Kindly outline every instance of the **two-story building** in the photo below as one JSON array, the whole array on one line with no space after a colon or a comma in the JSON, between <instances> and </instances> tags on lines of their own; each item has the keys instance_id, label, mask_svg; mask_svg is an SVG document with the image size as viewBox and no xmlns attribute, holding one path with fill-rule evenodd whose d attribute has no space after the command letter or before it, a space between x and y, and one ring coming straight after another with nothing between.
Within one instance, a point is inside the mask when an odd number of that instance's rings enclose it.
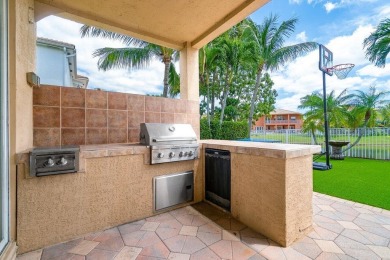
<instances>
[{"instance_id":1,"label":"two-story building","mask_svg":"<svg viewBox=\"0 0 390 260\"><path fill-rule=\"evenodd\" d=\"M251 129L257 131L267 130L271 130L292 129L301 129L303 121L302 120L302 114L298 112L282 109L275 109L270 115L264 116L259 118L255 123Z\"/></svg>"}]
</instances>

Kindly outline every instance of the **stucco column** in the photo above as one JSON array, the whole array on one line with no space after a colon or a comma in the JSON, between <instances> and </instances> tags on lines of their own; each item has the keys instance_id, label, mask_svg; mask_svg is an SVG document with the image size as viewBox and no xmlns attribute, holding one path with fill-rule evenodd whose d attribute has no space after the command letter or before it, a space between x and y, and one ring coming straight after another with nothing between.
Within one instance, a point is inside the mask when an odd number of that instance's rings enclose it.
<instances>
[{"instance_id":1,"label":"stucco column","mask_svg":"<svg viewBox=\"0 0 390 260\"><path fill-rule=\"evenodd\" d=\"M187 42L185 48L180 51L180 95L181 99L199 101L199 62L198 49L192 48L189 42Z\"/></svg>"},{"instance_id":2,"label":"stucco column","mask_svg":"<svg viewBox=\"0 0 390 260\"><path fill-rule=\"evenodd\" d=\"M9 215L10 227L10 241L15 240L17 236L16 231L16 173L15 154L33 147L33 108L32 104L33 96L32 88L27 84L26 77L26 72L33 72L35 68L36 25L34 21L34 0L10 0L9 2L9 54L9 117L9 127L10 135L9 139L10 151L10 189L9 193L10 199L10 211Z\"/></svg>"}]
</instances>

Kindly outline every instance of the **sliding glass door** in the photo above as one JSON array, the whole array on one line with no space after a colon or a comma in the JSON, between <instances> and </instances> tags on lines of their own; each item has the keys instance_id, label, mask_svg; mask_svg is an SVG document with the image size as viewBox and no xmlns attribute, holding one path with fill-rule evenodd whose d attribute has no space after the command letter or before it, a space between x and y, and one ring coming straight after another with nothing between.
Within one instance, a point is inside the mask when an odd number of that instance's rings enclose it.
<instances>
[{"instance_id":1,"label":"sliding glass door","mask_svg":"<svg viewBox=\"0 0 390 260\"><path fill-rule=\"evenodd\" d=\"M1 221L0 230L0 254L7 244L9 239L8 233L9 229L9 188L8 175L9 177L9 166L8 123L8 49L7 45L8 37L8 26L7 22L8 18L8 11L7 0L0 0L0 74L0 189L0 223Z\"/></svg>"}]
</instances>

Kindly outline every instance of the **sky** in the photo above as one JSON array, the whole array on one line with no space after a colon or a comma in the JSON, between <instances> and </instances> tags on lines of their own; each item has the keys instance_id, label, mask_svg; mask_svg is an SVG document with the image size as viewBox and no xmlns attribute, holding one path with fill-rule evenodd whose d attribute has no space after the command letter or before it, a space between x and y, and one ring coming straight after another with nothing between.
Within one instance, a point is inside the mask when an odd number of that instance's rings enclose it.
<instances>
[{"instance_id":1,"label":"sky","mask_svg":"<svg viewBox=\"0 0 390 260\"><path fill-rule=\"evenodd\" d=\"M334 60L333 64L352 63L356 65L345 80L340 80L335 76L326 76L327 89L328 93L333 90L338 94L347 87L349 93L357 89L365 91L371 86L375 86L380 90L390 90L390 56L386 68L378 68L372 65L365 57L363 46L363 39L368 37L382 19L390 17L390 1L384 0L273 0L250 16L258 24L271 14L278 15L280 22L294 17L299 19L294 35L287 40L286 44L290 45L305 41L314 41L324 45L333 52ZM50 16L37 23L37 31L38 37L43 37L70 43L76 45L78 74L89 77L90 81L88 88L100 88L105 90L141 94L161 94L163 86L163 64L157 60L151 62L150 66L146 69L128 71L122 70L99 71L97 67L97 58L93 58L92 54L95 49L105 47L124 47L118 42L96 38L81 38L79 32L80 24L54 16ZM300 98L315 91L322 91L322 73L318 68L318 49L288 63L277 71L270 72L275 88L278 92L276 103L277 108L299 111L298 107Z\"/></svg>"}]
</instances>

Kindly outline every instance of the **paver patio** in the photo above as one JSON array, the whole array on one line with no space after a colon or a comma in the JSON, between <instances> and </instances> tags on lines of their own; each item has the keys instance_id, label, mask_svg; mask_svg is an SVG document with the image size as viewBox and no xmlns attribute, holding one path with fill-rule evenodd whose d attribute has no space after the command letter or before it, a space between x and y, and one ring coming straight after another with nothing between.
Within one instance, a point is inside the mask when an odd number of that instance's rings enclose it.
<instances>
[{"instance_id":1,"label":"paver patio","mask_svg":"<svg viewBox=\"0 0 390 260\"><path fill-rule=\"evenodd\" d=\"M116 259L223 259L352 259L390 259L390 211L332 197L314 192L313 200L314 228L307 236L286 248L281 247L269 239L255 232L233 218L228 214L220 211L206 203L200 203L120 226L85 236L85 237L18 256L17 260L84 259L101 260Z\"/></svg>"}]
</instances>

